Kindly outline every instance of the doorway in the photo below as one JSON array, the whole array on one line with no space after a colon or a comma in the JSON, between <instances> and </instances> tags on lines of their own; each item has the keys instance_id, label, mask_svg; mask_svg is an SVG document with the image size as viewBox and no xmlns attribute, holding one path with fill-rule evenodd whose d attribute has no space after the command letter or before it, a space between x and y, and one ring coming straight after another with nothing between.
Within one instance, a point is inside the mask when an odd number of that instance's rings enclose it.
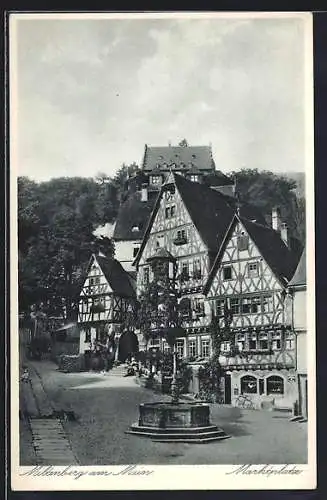
<instances>
[{"instance_id":1,"label":"doorway","mask_svg":"<svg viewBox=\"0 0 327 500\"><path fill-rule=\"evenodd\" d=\"M231 404L231 376L230 374L226 374L225 377L225 404Z\"/></svg>"},{"instance_id":2,"label":"doorway","mask_svg":"<svg viewBox=\"0 0 327 500\"><path fill-rule=\"evenodd\" d=\"M127 331L122 334L119 340L118 355L118 361L124 362L134 356L138 352L139 348L138 340L136 334L131 331Z\"/></svg>"}]
</instances>

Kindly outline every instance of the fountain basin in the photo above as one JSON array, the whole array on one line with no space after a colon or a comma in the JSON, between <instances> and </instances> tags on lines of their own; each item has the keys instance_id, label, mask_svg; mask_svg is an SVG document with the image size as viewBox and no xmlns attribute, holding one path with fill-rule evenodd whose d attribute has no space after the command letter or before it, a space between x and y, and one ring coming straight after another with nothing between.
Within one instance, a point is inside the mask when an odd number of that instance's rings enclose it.
<instances>
[{"instance_id":1,"label":"fountain basin","mask_svg":"<svg viewBox=\"0 0 327 500\"><path fill-rule=\"evenodd\" d=\"M223 430L210 422L210 408L208 404L197 402L180 402L176 403L162 402L157 402L153 403L144 403L139 406L139 421L131 426L127 433L146 437L150 438L154 441L165 442L184 442L201 443L225 439L229 437Z\"/></svg>"}]
</instances>

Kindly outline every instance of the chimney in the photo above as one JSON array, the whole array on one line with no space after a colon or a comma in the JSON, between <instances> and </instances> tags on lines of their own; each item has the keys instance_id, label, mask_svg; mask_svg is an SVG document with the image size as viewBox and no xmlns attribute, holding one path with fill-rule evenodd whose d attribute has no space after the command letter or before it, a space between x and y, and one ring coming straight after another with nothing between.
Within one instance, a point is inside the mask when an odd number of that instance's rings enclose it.
<instances>
[{"instance_id":1,"label":"chimney","mask_svg":"<svg viewBox=\"0 0 327 500\"><path fill-rule=\"evenodd\" d=\"M141 201L143 202L147 202L148 200L148 189L147 184L142 184L141 195Z\"/></svg>"},{"instance_id":2,"label":"chimney","mask_svg":"<svg viewBox=\"0 0 327 500\"><path fill-rule=\"evenodd\" d=\"M272 227L275 231L280 232L281 228L281 216L279 207L276 207L272 209Z\"/></svg>"},{"instance_id":3,"label":"chimney","mask_svg":"<svg viewBox=\"0 0 327 500\"><path fill-rule=\"evenodd\" d=\"M280 231L281 238L287 246L289 246L288 231L287 225L286 223L282 223L281 226L281 233Z\"/></svg>"}]
</instances>

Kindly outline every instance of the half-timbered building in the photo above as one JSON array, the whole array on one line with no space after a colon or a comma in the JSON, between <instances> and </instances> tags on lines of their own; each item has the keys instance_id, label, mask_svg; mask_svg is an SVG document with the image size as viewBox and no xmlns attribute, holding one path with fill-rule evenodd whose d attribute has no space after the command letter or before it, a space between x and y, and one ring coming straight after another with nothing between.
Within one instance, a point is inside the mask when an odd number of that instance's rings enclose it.
<instances>
[{"instance_id":1,"label":"half-timbered building","mask_svg":"<svg viewBox=\"0 0 327 500\"><path fill-rule=\"evenodd\" d=\"M291 408L296 394L295 387L295 347L294 334L291 328L286 326L285 315L285 298L287 286L296 266L296 258L281 237L279 232L267 226L235 214L226 234L221 244L204 290L211 309L226 340L221 343L221 352L220 361L225 371L225 402L229 403L259 407L273 405Z\"/></svg>"},{"instance_id":2,"label":"half-timbered building","mask_svg":"<svg viewBox=\"0 0 327 500\"><path fill-rule=\"evenodd\" d=\"M216 169L212 153L211 146L189 146L185 141L184 145L153 146L145 145L144 155L141 168L132 174L126 181L127 192L125 198L121 203L115 223L110 226L110 234L105 234L115 241L115 255L126 271L133 273L134 269L132 264L141 245L142 240L158 195L162 186L166 181L171 171L183 176L190 181L204 184L229 196L234 194L234 181Z\"/></svg>"},{"instance_id":3,"label":"half-timbered building","mask_svg":"<svg viewBox=\"0 0 327 500\"><path fill-rule=\"evenodd\" d=\"M201 358L206 359L210 357L212 350L209 328L211 317L203 292L203 287L208 278L208 274L221 243L236 210L236 199L204 185L189 180L172 172L162 187L156 202L139 251L135 260L137 271L137 293L141 294L143 289L153 278L148 259L153 256L158 248L162 247L176 258L178 267L177 276L180 293L180 304L183 316L183 325L187 336L177 339L177 349L180 357L191 359ZM260 214L257 210L248 205L243 205L239 208L243 216L255 220L259 219L264 223ZM165 345L161 345L161 349L165 349Z\"/></svg>"},{"instance_id":4,"label":"half-timbered building","mask_svg":"<svg viewBox=\"0 0 327 500\"><path fill-rule=\"evenodd\" d=\"M116 259L112 258L108 258L100 252L97 255L93 254L90 260L87 271L87 275L80 293L79 303L78 322L80 333L80 354L86 354L86 359L92 348L92 343L96 340L101 343L105 342L107 337L113 338L117 347L116 351L117 357L119 354L119 344L121 332L121 326L127 313L135 310L135 302L136 298L135 283L132 277L127 273Z\"/></svg>"}]
</instances>

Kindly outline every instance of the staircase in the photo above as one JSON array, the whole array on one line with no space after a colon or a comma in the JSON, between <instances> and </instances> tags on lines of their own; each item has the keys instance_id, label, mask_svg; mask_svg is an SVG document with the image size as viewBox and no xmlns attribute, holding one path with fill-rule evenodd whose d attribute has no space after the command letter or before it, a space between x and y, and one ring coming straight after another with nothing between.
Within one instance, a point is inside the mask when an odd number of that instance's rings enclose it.
<instances>
[{"instance_id":1,"label":"staircase","mask_svg":"<svg viewBox=\"0 0 327 500\"><path fill-rule=\"evenodd\" d=\"M109 376L112 377L123 377L127 372L127 365L123 364L120 365L116 366L114 366L109 372Z\"/></svg>"}]
</instances>

